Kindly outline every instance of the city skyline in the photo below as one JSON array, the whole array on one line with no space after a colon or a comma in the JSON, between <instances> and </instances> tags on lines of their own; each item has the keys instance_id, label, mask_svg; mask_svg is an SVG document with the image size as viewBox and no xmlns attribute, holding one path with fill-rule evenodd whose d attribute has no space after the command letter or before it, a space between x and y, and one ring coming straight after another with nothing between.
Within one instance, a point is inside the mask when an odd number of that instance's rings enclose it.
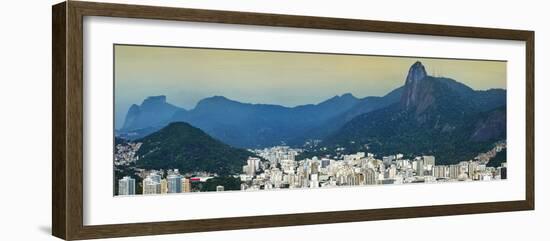
<instances>
[{"instance_id":1,"label":"city skyline","mask_svg":"<svg viewBox=\"0 0 550 241\"><path fill-rule=\"evenodd\" d=\"M307 104L316 104L334 96L350 93L358 98L370 96L381 96L402 85L407 73L393 70L405 68L416 61L421 60L428 65L427 72L433 75L441 75L459 80L476 90L484 90L494 88L506 88L506 62L498 61L442 59L427 58L310 53L214 49L140 46L126 45L115 45L115 128L120 127L131 104L140 104L147 96L165 95L170 103L190 110L202 99L213 96L223 96L239 102L258 104L272 104L290 107ZM304 89L308 89L308 95L303 94Z\"/></svg>"}]
</instances>

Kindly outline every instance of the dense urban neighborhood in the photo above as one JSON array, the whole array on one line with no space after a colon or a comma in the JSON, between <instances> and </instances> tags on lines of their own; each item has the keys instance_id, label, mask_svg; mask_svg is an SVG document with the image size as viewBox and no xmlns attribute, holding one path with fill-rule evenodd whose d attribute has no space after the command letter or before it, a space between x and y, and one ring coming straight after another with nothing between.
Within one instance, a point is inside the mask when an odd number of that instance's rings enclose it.
<instances>
[{"instance_id":1,"label":"dense urban neighborhood","mask_svg":"<svg viewBox=\"0 0 550 241\"><path fill-rule=\"evenodd\" d=\"M250 150L259 157L249 157L242 167L242 172L226 178L236 180L238 185L232 183L230 188L226 188L224 181L205 189L199 186L205 186L211 181L221 178L216 174L204 172L190 173L180 173L178 169L162 170L154 170L134 169L141 180L141 194L156 194L235 190L262 190L292 188L321 188L342 186L424 183L467 181L485 181L506 179L506 162L501 162L499 166L488 166L489 161L506 148L505 143L497 143L494 148L487 152L479 154L474 160L463 161L452 165L437 165L436 156L417 156L413 158L405 158L403 154L390 155L377 158L374 154L361 152L330 158L326 157L320 158L315 157L301 160L295 160L303 150L282 146ZM127 143L117 145L117 154L115 158L116 168L126 168L132 165L137 159L134 154L142 143ZM125 176L118 180L118 195L136 195L136 179L129 176Z\"/></svg>"}]
</instances>

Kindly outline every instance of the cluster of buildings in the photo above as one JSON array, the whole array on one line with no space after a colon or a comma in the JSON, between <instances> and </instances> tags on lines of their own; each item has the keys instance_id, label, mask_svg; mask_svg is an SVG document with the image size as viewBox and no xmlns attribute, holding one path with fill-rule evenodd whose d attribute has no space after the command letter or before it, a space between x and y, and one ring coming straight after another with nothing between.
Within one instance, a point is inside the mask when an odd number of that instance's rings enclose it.
<instances>
[{"instance_id":1,"label":"cluster of buildings","mask_svg":"<svg viewBox=\"0 0 550 241\"><path fill-rule=\"evenodd\" d=\"M325 158L314 158L302 160L294 160L301 150L282 146L265 149L255 150L256 154L268 161L263 162L258 158L249 157L240 177L242 182L240 190L251 190L289 188L312 188L359 185L393 184L416 183L424 183L458 181L469 181L506 179L506 162L499 167L486 167L487 162L483 160L464 161L454 165L436 165L436 158L432 156L418 156L412 159L407 159L401 154L385 156L380 159L376 158L374 154L361 152L342 156L337 159Z\"/></svg>"},{"instance_id":2,"label":"cluster of buildings","mask_svg":"<svg viewBox=\"0 0 550 241\"><path fill-rule=\"evenodd\" d=\"M485 163L489 162L489 160L497 155L497 153L498 153L506 149L506 142L504 141L500 142L497 142L492 149L486 152L478 154L474 159L479 161L483 163Z\"/></svg>"},{"instance_id":3,"label":"cluster of buildings","mask_svg":"<svg viewBox=\"0 0 550 241\"><path fill-rule=\"evenodd\" d=\"M153 170L145 172L141 187L142 187L142 194L146 195L155 194L162 194L183 193L192 192L192 182L203 182L213 177L210 176L204 177L186 177L180 174L178 169L174 169L172 170L168 170L165 176L163 170L159 171ZM128 175L118 180L118 195L136 195L136 180ZM224 186L217 186L215 191L224 191Z\"/></svg>"},{"instance_id":4,"label":"cluster of buildings","mask_svg":"<svg viewBox=\"0 0 550 241\"><path fill-rule=\"evenodd\" d=\"M115 145L114 158L114 164L117 166L127 166L134 162L138 160L138 156L136 154L140 147L141 147L142 143L133 143L129 142L131 143L121 144Z\"/></svg>"},{"instance_id":5,"label":"cluster of buildings","mask_svg":"<svg viewBox=\"0 0 550 241\"><path fill-rule=\"evenodd\" d=\"M371 153L359 152L347 155L342 155L332 158L319 158L315 157L296 161L296 157L304 150L291 148L287 146L277 146L263 149L251 150L259 157L249 157L242 169L242 173L233 175L241 180L241 190L256 190L290 188L316 188L344 186L416 183L425 183L463 181L483 181L507 179L507 167L505 162L498 167L487 166L488 161L498 153L506 148L505 144L499 143L491 150L478 156L473 160L460 162L453 165L437 165L435 156L417 156L413 158L405 158L403 154L384 156L380 159ZM210 173L199 173L193 177L187 177L180 174L178 169L165 171L149 170L143 170L139 175L142 180L141 186L143 194L163 194L193 192L192 182L203 182L217 175ZM140 143L117 146L115 157L115 165L127 165L136 160L135 153L139 148ZM118 180L118 195L136 195L136 180L128 175ZM217 186L215 191L224 191L224 186Z\"/></svg>"}]
</instances>

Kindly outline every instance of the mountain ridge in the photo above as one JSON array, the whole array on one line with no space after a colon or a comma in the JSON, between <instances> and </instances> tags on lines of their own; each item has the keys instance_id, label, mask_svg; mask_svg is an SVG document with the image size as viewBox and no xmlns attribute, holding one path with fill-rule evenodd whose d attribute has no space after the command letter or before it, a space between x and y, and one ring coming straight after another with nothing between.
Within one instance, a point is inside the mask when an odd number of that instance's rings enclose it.
<instances>
[{"instance_id":1,"label":"mountain ridge","mask_svg":"<svg viewBox=\"0 0 550 241\"><path fill-rule=\"evenodd\" d=\"M486 149L496 141L506 138L505 91L475 91L469 87L457 81L447 78L429 76L420 62L413 64L406 79L403 91L399 102L377 110L356 116L336 132L325 139L324 147L328 150L333 150L339 147L346 148L348 152L367 151L384 155L395 153L434 155L442 159L442 163L454 163L460 160L469 158ZM303 156L335 154L331 151L326 152L312 151ZM479 100L492 100L480 103Z\"/></svg>"},{"instance_id":2,"label":"mountain ridge","mask_svg":"<svg viewBox=\"0 0 550 241\"><path fill-rule=\"evenodd\" d=\"M354 108L354 112L362 113L371 110L377 106L376 104L366 108L356 107L361 103L377 102L379 97L367 97L359 99L349 92L329 98L316 104L308 104L291 107L269 104L255 104L245 103L229 99L223 96L212 96L200 100L194 108L188 110L181 108L175 111L171 117L157 122L162 124L154 126L138 126L132 129L126 128L117 132L118 135L127 139L137 139L154 132L170 122L185 121L205 131L210 135L237 147L255 147L273 145L294 141L300 142L304 139L297 137L306 129L312 129ZM267 140L270 135L274 137L274 141ZM261 140L259 146L257 140Z\"/></svg>"}]
</instances>

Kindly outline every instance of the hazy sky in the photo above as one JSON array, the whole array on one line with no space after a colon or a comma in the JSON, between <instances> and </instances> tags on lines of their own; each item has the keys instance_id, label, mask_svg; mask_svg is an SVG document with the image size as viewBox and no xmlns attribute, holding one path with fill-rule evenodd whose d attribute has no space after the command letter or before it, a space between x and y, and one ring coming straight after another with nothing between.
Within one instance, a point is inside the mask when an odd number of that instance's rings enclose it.
<instances>
[{"instance_id":1,"label":"hazy sky","mask_svg":"<svg viewBox=\"0 0 550 241\"><path fill-rule=\"evenodd\" d=\"M140 104L145 97L156 95L166 95L169 103L191 110L199 100L210 96L219 95L241 102L275 104L290 106L318 103L334 96L349 93L360 98L367 96L381 96L404 84L408 69L416 61L422 61L430 75L450 77L475 89L506 88L506 62L397 57L340 55L336 54L320 54L210 49L156 47L116 45L115 50L115 120L117 128L121 126L127 111L131 104Z\"/></svg>"}]
</instances>

